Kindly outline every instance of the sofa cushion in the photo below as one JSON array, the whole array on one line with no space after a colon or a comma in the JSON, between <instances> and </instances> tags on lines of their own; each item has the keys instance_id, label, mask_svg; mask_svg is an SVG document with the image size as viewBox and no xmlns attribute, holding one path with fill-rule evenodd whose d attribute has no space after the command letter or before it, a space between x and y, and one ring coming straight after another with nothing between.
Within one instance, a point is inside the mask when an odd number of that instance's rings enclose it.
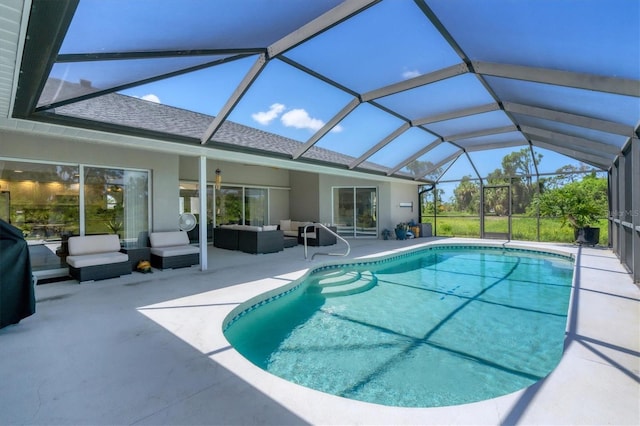
<instances>
[{"instance_id":1,"label":"sofa cushion","mask_svg":"<svg viewBox=\"0 0 640 426\"><path fill-rule=\"evenodd\" d=\"M123 262L127 262L129 259L128 255L120 252L111 252L107 253L99 253L79 255L71 255L66 257L66 263L70 266L76 268L80 268L92 266L110 264Z\"/></svg>"},{"instance_id":2,"label":"sofa cushion","mask_svg":"<svg viewBox=\"0 0 640 426\"><path fill-rule=\"evenodd\" d=\"M265 225L262 227L264 231L271 231L276 230L278 229L278 225Z\"/></svg>"},{"instance_id":3,"label":"sofa cushion","mask_svg":"<svg viewBox=\"0 0 640 426\"><path fill-rule=\"evenodd\" d=\"M307 225L310 225L314 222L304 221L291 221L291 230L296 230L296 232L299 228L300 227Z\"/></svg>"},{"instance_id":4,"label":"sofa cushion","mask_svg":"<svg viewBox=\"0 0 640 426\"><path fill-rule=\"evenodd\" d=\"M149 237L151 247L155 248L175 246L185 245L189 245L190 241L186 232L182 231L169 231L167 232L152 232Z\"/></svg>"},{"instance_id":5,"label":"sofa cushion","mask_svg":"<svg viewBox=\"0 0 640 426\"><path fill-rule=\"evenodd\" d=\"M189 254L195 254L199 253L199 248L194 246L188 245L180 245L178 246L158 247L154 247L150 249L151 254L163 257L177 256Z\"/></svg>"},{"instance_id":6,"label":"sofa cushion","mask_svg":"<svg viewBox=\"0 0 640 426\"><path fill-rule=\"evenodd\" d=\"M221 228L234 229L242 231L250 231L259 232L263 230L263 227L259 226L244 225L236 224L231 224L227 225L221 225Z\"/></svg>"},{"instance_id":7,"label":"sofa cushion","mask_svg":"<svg viewBox=\"0 0 640 426\"><path fill-rule=\"evenodd\" d=\"M290 231L292 230L291 225L291 220L280 220L280 230L285 231Z\"/></svg>"},{"instance_id":8,"label":"sofa cushion","mask_svg":"<svg viewBox=\"0 0 640 426\"><path fill-rule=\"evenodd\" d=\"M115 252L119 252L121 247L118 235L114 234L110 234L106 235L74 236L68 238L68 251L70 255L82 255L104 253Z\"/></svg>"}]
</instances>

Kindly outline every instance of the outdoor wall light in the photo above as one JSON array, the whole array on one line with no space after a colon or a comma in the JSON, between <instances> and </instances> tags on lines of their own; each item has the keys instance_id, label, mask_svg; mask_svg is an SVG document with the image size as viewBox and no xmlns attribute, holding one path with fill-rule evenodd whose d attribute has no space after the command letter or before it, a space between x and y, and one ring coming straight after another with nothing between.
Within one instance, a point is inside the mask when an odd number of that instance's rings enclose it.
<instances>
[{"instance_id":1,"label":"outdoor wall light","mask_svg":"<svg viewBox=\"0 0 640 426\"><path fill-rule=\"evenodd\" d=\"M221 171L218 167L215 172L215 188L216 190L220 190L221 188L222 179L221 175Z\"/></svg>"}]
</instances>

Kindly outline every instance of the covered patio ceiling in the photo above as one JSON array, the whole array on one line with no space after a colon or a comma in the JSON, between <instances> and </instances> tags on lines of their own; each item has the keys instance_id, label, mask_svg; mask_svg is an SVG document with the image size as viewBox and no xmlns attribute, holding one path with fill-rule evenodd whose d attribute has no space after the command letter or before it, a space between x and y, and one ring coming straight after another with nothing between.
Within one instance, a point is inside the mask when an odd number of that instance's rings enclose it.
<instances>
[{"instance_id":1,"label":"covered patio ceiling","mask_svg":"<svg viewBox=\"0 0 640 426\"><path fill-rule=\"evenodd\" d=\"M238 151L423 182L437 181L456 162L465 166L472 178L485 178L478 162L493 162L497 168L504 150L528 148L534 160L536 150L554 152L605 171L640 132L640 2L625 0L489 0L279 0L157 0L152 2L133 0L32 0L12 117L149 137L165 141Z\"/></svg>"}]
</instances>

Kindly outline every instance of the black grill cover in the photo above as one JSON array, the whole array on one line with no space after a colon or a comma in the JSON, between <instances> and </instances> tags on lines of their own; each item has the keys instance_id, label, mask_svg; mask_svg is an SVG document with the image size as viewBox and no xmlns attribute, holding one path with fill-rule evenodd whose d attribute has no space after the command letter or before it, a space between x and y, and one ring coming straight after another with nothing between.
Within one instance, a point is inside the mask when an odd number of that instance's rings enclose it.
<instances>
[{"instance_id":1,"label":"black grill cover","mask_svg":"<svg viewBox=\"0 0 640 426\"><path fill-rule=\"evenodd\" d=\"M33 284L29 252L27 243L24 238L21 231L4 221L0 219L0 328L17 323L21 320L35 313L35 290Z\"/></svg>"}]
</instances>

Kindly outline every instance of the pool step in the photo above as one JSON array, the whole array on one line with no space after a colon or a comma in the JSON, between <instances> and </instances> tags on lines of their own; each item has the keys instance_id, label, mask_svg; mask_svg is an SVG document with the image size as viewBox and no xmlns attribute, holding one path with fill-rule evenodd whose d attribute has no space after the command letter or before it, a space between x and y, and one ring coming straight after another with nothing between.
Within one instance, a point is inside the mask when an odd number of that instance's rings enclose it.
<instances>
[{"instance_id":1,"label":"pool step","mask_svg":"<svg viewBox=\"0 0 640 426\"><path fill-rule=\"evenodd\" d=\"M333 297L351 295L367 291L376 285L378 279L370 272L365 271L357 273L358 278L349 282L344 282L341 284L335 284L325 285L321 287L320 294L325 297Z\"/></svg>"},{"instance_id":2,"label":"pool step","mask_svg":"<svg viewBox=\"0 0 640 426\"><path fill-rule=\"evenodd\" d=\"M327 273L320 279L317 281L316 285L323 288L328 287L335 286L339 286L351 283L360 279L361 277L361 273L356 271L332 271L331 273Z\"/></svg>"}]
</instances>

